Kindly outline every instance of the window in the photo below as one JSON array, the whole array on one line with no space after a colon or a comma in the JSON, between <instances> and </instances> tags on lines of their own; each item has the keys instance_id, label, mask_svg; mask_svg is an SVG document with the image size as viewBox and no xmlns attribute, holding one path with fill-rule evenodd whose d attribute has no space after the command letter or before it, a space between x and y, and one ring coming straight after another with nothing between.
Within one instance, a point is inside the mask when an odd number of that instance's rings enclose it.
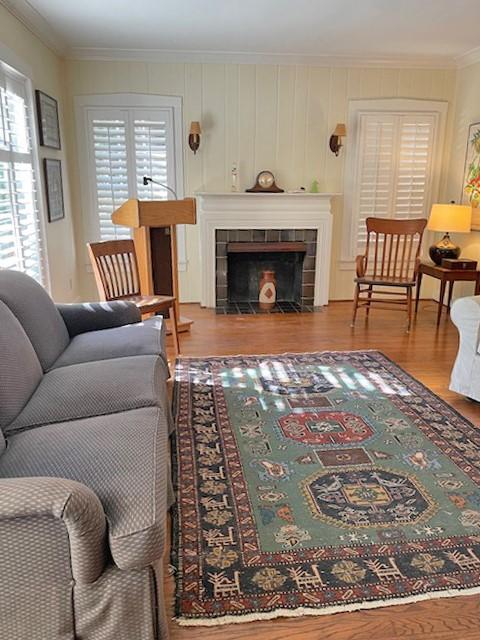
<instances>
[{"instance_id":1,"label":"window","mask_svg":"<svg viewBox=\"0 0 480 640\"><path fill-rule=\"evenodd\" d=\"M44 250L40 228L32 138L32 122L33 116L27 79L8 66L0 62L0 268L21 270L33 277L41 283L45 285L46 273L44 258Z\"/></svg>"},{"instance_id":2,"label":"window","mask_svg":"<svg viewBox=\"0 0 480 640\"><path fill-rule=\"evenodd\" d=\"M348 158L345 197L345 218L343 258L347 263L364 250L366 239L366 218L371 216L402 219L427 218L432 201L438 189L438 168L443 109L429 108L432 104L421 101L395 101L400 103L398 109L390 102L390 109L377 110L373 109L358 109L351 115L350 124L353 140L353 151ZM418 111L418 102L424 108ZM373 101L377 103L390 101Z\"/></svg>"},{"instance_id":3,"label":"window","mask_svg":"<svg viewBox=\"0 0 480 640\"><path fill-rule=\"evenodd\" d=\"M170 196L168 190L156 184L143 185L143 176L149 176L158 182L168 185L181 198L181 157L176 138L176 129L180 124L179 99L164 99L153 96L138 96L114 95L89 98L88 103L80 106L81 113L79 119L87 129L79 130L79 140L86 139L85 155L88 167L84 186L90 197L83 207L86 212L86 235L88 241L131 238L131 229L112 224L111 217L113 211L129 198L150 199L166 199Z\"/></svg>"}]
</instances>

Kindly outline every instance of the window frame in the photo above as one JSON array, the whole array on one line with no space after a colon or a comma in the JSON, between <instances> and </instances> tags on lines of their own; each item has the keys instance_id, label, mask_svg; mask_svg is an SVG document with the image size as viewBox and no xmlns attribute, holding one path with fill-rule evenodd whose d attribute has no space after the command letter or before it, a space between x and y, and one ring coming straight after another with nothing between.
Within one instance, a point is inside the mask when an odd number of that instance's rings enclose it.
<instances>
[{"instance_id":1,"label":"window frame","mask_svg":"<svg viewBox=\"0 0 480 640\"><path fill-rule=\"evenodd\" d=\"M80 205L82 213L83 232L85 242L99 240L96 236L97 221L95 216L96 206L96 197L92 186L95 182L95 178L92 174L91 149L88 143L89 121L90 113L98 109L136 111L148 111L165 109L170 111L172 120L173 136L173 148L175 187L178 199L182 199L184 195L183 130L182 98L178 96L164 96L153 94L119 93L113 93L74 97L80 184L87 187L80 190ZM187 266L185 225L177 225L177 236L178 267L179 271L186 271ZM83 252L86 271L92 272L85 245ZM127 137L133 135L133 131L127 131ZM135 180L131 176L128 180Z\"/></svg>"},{"instance_id":2,"label":"window frame","mask_svg":"<svg viewBox=\"0 0 480 640\"><path fill-rule=\"evenodd\" d=\"M435 115L436 121L432 153L431 180L429 199L429 205L438 199L442 161L444 153L445 133L448 108L448 102L419 99L397 98L383 98L385 99L350 100L348 111L347 128L349 143L347 149L345 164L344 191L344 208L341 249L340 270L354 270L356 256L358 252L358 241L357 237L358 219L354 214L354 203L355 187L360 167L359 159L360 149L360 130L359 125L362 115L380 112L389 115L397 113L410 114Z\"/></svg>"},{"instance_id":3,"label":"window frame","mask_svg":"<svg viewBox=\"0 0 480 640\"><path fill-rule=\"evenodd\" d=\"M41 164L40 146L37 126L38 126L32 77L34 71L24 61L0 41L0 64L5 66L7 70L14 78L19 79L25 84L27 108L31 140L31 148L32 168L35 185L34 199L36 204L38 215L38 238L41 249L41 267L43 275L42 285L50 294L52 290L48 250L48 242L46 216L46 195L44 183L40 168Z\"/></svg>"}]
</instances>

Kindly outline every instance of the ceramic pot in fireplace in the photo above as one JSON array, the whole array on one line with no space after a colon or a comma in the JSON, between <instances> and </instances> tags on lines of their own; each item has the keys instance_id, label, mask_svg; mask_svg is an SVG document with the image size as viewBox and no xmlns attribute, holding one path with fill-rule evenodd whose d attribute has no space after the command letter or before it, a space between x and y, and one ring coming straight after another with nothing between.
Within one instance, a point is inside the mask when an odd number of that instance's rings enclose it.
<instances>
[{"instance_id":1,"label":"ceramic pot in fireplace","mask_svg":"<svg viewBox=\"0 0 480 640\"><path fill-rule=\"evenodd\" d=\"M271 270L262 271L259 286L259 306L261 310L269 311L274 308L276 300L276 284L275 271Z\"/></svg>"}]
</instances>

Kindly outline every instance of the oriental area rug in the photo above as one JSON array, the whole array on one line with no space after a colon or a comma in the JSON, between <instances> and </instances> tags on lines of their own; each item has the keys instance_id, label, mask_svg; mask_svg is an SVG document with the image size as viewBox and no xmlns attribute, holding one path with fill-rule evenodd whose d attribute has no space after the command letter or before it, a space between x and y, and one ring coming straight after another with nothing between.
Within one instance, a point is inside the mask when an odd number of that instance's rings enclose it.
<instances>
[{"instance_id":1,"label":"oriental area rug","mask_svg":"<svg viewBox=\"0 0 480 640\"><path fill-rule=\"evenodd\" d=\"M179 624L210 625L287 616L316 615L480 592L480 432L458 413L379 352L365 351L177 360L175 391L176 437L174 460L178 497L174 529L173 562L176 568L176 613Z\"/></svg>"}]
</instances>

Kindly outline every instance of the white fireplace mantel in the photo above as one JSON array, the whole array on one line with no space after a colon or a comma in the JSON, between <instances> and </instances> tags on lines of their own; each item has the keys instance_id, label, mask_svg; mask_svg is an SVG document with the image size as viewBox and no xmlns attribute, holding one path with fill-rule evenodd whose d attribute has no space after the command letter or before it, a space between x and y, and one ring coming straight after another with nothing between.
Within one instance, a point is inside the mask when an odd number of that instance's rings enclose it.
<instances>
[{"instance_id":1,"label":"white fireplace mantel","mask_svg":"<svg viewBox=\"0 0 480 640\"><path fill-rule=\"evenodd\" d=\"M217 229L317 229L317 245L314 296L314 306L322 306L328 303L332 226L331 199L341 194L331 193L270 194L262 193L196 193L200 239L200 249L202 268L202 290L201 305L207 307L215 307L216 299L215 283L216 277L216 250L215 233Z\"/></svg>"}]
</instances>

